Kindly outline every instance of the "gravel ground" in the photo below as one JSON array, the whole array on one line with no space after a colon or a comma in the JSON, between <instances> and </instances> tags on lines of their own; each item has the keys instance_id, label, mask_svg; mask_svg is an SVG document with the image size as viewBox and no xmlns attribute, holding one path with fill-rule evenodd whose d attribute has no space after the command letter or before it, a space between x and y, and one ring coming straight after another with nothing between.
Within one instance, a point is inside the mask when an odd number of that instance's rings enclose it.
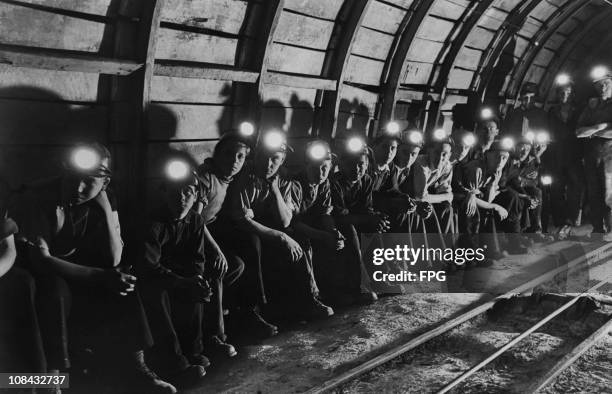
<instances>
[{"instance_id":1,"label":"gravel ground","mask_svg":"<svg viewBox=\"0 0 612 394\"><path fill-rule=\"evenodd\" d=\"M401 392L416 393L426 393L435 392L492 353L560 305L560 301L546 300L533 307L533 300L518 299L507 305L502 319L492 319L482 316L474 319L445 335L418 348L401 358L379 368L338 390L343 393L397 393ZM528 385L536 378L542 375L562 357L612 316L612 308L604 307L599 310L578 314L573 310L573 314L563 315L543 327L474 375L452 392L458 393L524 393ZM612 393L612 336L607 336L557 379L555 383L545 389L545 393Z\"/></svg>"}]
</instances>

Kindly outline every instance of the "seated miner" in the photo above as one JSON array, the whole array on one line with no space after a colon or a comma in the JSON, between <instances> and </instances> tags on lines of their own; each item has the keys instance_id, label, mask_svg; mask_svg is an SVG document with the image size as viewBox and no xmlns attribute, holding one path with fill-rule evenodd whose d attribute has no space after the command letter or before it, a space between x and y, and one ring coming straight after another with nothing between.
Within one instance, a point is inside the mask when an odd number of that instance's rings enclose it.
<instances>
[{"instance_id":1,"label":"seated miner","mask_svg":"<svg viewBox=\"0 0 612 394\"><path fill-rule=\"evenodd\" d=\"M339 150L339 171L333 175L331 182L333 213L336 223L346 240L347 245L360 245L355 248L361 251L360 234L365 233L383 233L389 231L390 223L386 215L374 210L372 197L373 185L373 179L366 173L370 162L371 152L370 148L366 145L364 136L350 135L344 141L340 141ZM370 302L376 300L376 295L372 292L363 258L351 260L343 260L345 275L341 285L344 293L357 295L356 302Z\"/></svg>"},{"instance_id":2,"label":"seated miner","mask_svg":"<svg viewBox=\"0 0 612 394\"><path fill-rule=\"evenodd\" d=\"M474 170L468 173L464 184L469 186L477 205L493 215L481 215L481 227L480 232L493 233L499 231L509 234L513 234L502 247L512 253L525 253L526 249L522 239L518 235L521 231L521 221L524 203L519 193L515 188L514 175L515 170L509 161L511 155L514 151L515 144L512 138L505 137L492 145L485 155L484 160L475 162Z\"/></svg>"},{"instance_id":3,"label":"seated miner","mask_svg":"<svg viewBox=\"0 0 612 394\"><path fill-rule=\"evenodd\" d=\"M353 260L361 258L359 247L350 238L347 243L341 232L337 229L335 221L331 215L332 211L331 189L329 177L332 166L332 160L336 157L331 152L329 144L322 140L316 139L307 143L305 151L304 170L295 178L301 185L303 196L299 210L294 221L294 226L298 237L308 239L309 246L304 245L304 252L311 255L316 279L323 300L335 306L341 304L337 299L350 295L339 294L338 283L343 280L344 271L342 267L345 259Z\"/></svg>"},{"instance_id":4,"label":"seated miner","mask_svg":"<svg viewBox=\"0 0 612 394\"><path fill-rule=\"evenodd\" d=\"M237 233L231 221L227 216L227 210L222 209L227 199L228 191L243 169L253 147L255 138L255 128L251 123L243 122L239 127L224 134L215 146L212 157L208 158L198 167L197 172L200 179L200 196L197 209L204 219L206 224L205 234L207 239L207 258L214 262L213 266L218 267L223 275L222 283L213 283L213 287L218 288L213 294L211 302L217 312L210 315L216 320L207 325L209 329L215 327L217 331L223 331L221 312L224 304L227 312L234 313L233 317L252 328L260 335L271 336L278 332L278 328L264 320L258 306L263 303L261 295L263 291L259 285L259 267L245 267L243 257L256 252L243 246L241 240L236 238ZM245 257L251 261L256 259Z\"/></svg>"},{"instance_id":5,"label":"seated miner","mask_svg":"<svg viewBox=\"0 0 612 394\"><path fill-rule=\"evenodd\" d=\"M301 204L302 191L299 183L290 180L279 173L289 150L285 134L279 131L268 131L261 136L261 143L257 146L253 171L245 174L233 184L229 196L229 214L239 230L252 236L240 246L257 252L244 257L246 267L262 267L259 277L265 290L263 297L270 298L269 302L286 316L309 319L333 316L333 309L320 302L317 286L310 257L304 250L296 238L293 220Z\"/></svg>"},{"instance_id":6,"label":"seated miner","mask_svg":"<svg viewBox=\"0 0 612 394\"><path fill-rule=\"evenodd\" d=\"M415 211L416 207L416 202L406 193L401 192L397 187L396 183L399 173L399 169L394 163L401 140L402 134L399 129L399 125L394 122L390 122L387 126L386 130L375 140L373 149L374 155L374 162L370 167L370 174L374 182L373 191L373 202L375 209L383 212L388 215L393 227L397 227L397 224L405 220L406 216Z\"/></svg>"},{"instance_id":7,"label":"seated miner","mask_svg":"<svg viewBox=\"0 0 612 394\"><path fill-rule=\"evenodd\" d=\"M3 215L0 218L0 350L0 373L29 371L33 373L47 373L46 363L35 307L35 287L34 280L28 272L20 268L14 266L17 251L15 244L14 236L18 231L16 223Z\"/></svg>"},{"instance_id":8,"label":"seated miner","mask_svg":"<svg viewBox=\"0 0 612 394\"><path fill-rule=\"evenodd\" d=\"M150 332L139 296L136 290L136 278L119 268L123 249L117 212L108 186L111 179L109 150L98 144L82 145L73 150L61 176L43 180L25 187L16 198L14 214L20 229L18 237L28 243L24 262L36 275L38 316L49 370L65 370L70 367L70 355L85 355L84 349L92 349L101 372L113 372L125 382L147 392L175 393L176 389L156 376L145 364L143 349L151 346Z\"/></svg>"},{"instance_id":9,"label":"seated miner","mask_svg":"<svg viewBox=\"0 0 612 394\"><path fill-rule=\"evenodd\" d=\"M413 166L410 177L411 195L418 201L432 204L434 208L432 216L428 222L428 231L443 234L453 232L453 213L452 206L453 194L451 185L453 169L450 161L452 154L452 142L444 129L439 129L434 132L432 141L426 154L419 156Z\"/></svg>"},{"instance_id":10,"label":"seated miner","mask_svg":"<svg viewBox=\"0 0 612 394\"><path fill-rule=\"evenodd\" d=\"M240 174L251 151L254 143L254 125L244 121L238 129L224 134L215 146L212 157L207 159L198 167L197 172L200 182L200 193L197 209L206 223L205 234L207 242L207 259L214 261L213 265L223 272L223 289L219 287L221 283L215 285L220 291L214 292L211 301L218 313L214 315L217 329L222 330L223 318L221 314L224 301L215 294L224 295L226 306L235 312L243 325L251 327L253 331L266 337L275 335L278 331L277 327L265 321L259 307L265 303L262 298L263 290L260 285L260 266L251 266L245 267L244 260L239 254L249 261L257 260L247 256L257 252L246 247L237 236L237 232L223 209L231 185Z\"/></svg>"},{"instance_id":11,"label":"seated miner","mask_svg":"<svg viewBox=\"0 0 612 394\"><path fill-rule=\"evenodd\" d=\"M413 200L409 193L411 189L409 178L411 170L421 151L424 139L422 132L415 130L404 130L400 137L400 142L394 162L396 170L393 179L394 188L411 199L415 204L415 214L424 219L429 218L433 210L433 206L427 202ZM408 232L412 229L413 214L407 211L408 214L396 223L392 223L392 232Z\"/></svg>"},{"instance_id":12,"label":"seated miner","mask_svg":"<svg viewBox=\"0 0 612 394\"><path fill-rule=\"evenodd\" d=\"M607 68L600 66L592 69L591 76L599 97L591 99L588 106L584 109L577 122L576 136L584 141L584 162L590 218L593 229L593 234L604 234L603 239L608 242L612 241L612 156L610 152L612 145L612 73Z\"/></svg>"},{"instance_id":13,"label":"seated miner","mask_svg":"<svg viewBox=\"0 0 612 394\"><path fill-rule=\"evenodd\" d=\"M473 132L463 130L456 133L453 137L454 141L454 147L451 162L453 169L452 185L454 209L457 213L459 235L458 244L463 247L470 247L475 248L479 246L478 235L480 224L480 218L479 209L485 209L482 207L494 208L478 200L479 192L472 176L475 166L477 166L478 160L472 158L471 153L476 144L476 138ZM487 148L483 152L490 150L490 143Z\"/></svg>"},{"instance_id":14,"label":"seated miner","mask_svg":"<svg viewBox=\"0 0 612 394\"><path fill-rule=\"evenodd\" d=\"M500 121L498 117L494 115L490 108L483 108L481 111L481 124L478 141L476 145L472 150L470 156L471 159L483 160L484 154L489 150L494 142L498 139L500 131L499 130Z\"/></svg>"},{"instance_id":15,"label":"seated miner","mask_svg":"<svg viewBox=\"0 0 612 394\"><path fill-rule=\"evenodd\" d=\"M203 351L210 355L233 356L237 354L233 346L225 342L223 311L217 311L219 304L205 309L213 294L222 290L220 283L226 269L218 261L206 259L207 239L204 218L192 209L198 198L199 181L189 164L182 160L174 159L167 163L166 176L161 186L163 202L151 215L145 233L143 256L137 265L143 299L155 343L152 352L156 365L162 375L174 383L182 385L197 383L205 374L205 369L210 363ZM207 318L204 327L209 321L215 329L205 331L209 334L203 337L203 322L205 313L220 316L221 322ZM209 283L215 283L211 290Z\"/></svg>"},{"instance_id":16,"label":"seated miner","mask_svg":"<svg viewBox=\"0 0 612 394\"><path fill-rule=\"evenodd\" d=\"M542 222L541 218L542 210L542 191L538 186L541 161L541 156L546 149L547 141L548 137L546 132L542 132L534 133L532 132L521 138L517 145L517 157L513 164L516 166L516 189L525 201L524 205L522 231L528 233L534 233L535 240L544 240L542 233Z\"/></svg>"}]
</instances>

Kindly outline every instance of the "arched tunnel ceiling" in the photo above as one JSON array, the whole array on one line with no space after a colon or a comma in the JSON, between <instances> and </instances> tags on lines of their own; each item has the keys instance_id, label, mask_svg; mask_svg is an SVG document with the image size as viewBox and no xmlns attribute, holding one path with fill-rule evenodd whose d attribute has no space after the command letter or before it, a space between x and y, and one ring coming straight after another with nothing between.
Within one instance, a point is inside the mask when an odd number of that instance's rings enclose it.
<instances>
[{"instance_id":1,"label":"arched tunnel ceiling","mask_svg":"<svg viewBox=\"0 0 612 394\"><path fill-rule=\"evenodd\" d=\"M0 67L2 88L25 84L55 92L64 102L109 106L109 112L130 118L127 122L109 121L108 139L125 139L131 127L144 130L131 140L198 142L214 140L220 132L245 119L255 119L262 127L294 124L293 137L315 134L328 136L359 127L374 134L381 124L392 118L406 120L415 102L419 108L417 124L443 123L455 104L465 103L470 95L510 103L524 83L533 82L539 85L542 100L549 98L555 75L561 70L582 76L593 63L610 63L612 4L603 0L151 0L0 0ZM4 91L1 98L45 99L33 90ZM148 110L152 105L172 114L175 131L169 136L162 115ZM127 115L134 101L144 116L137 120Z\"/></svg>"}]
</instances>

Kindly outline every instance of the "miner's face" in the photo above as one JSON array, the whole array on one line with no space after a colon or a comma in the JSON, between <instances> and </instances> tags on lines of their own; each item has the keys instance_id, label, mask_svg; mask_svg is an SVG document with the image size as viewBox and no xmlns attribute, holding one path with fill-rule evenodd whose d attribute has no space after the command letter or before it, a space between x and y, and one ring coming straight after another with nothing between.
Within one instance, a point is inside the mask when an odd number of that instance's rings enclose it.
<instances>
[{"instance_id":1,"label":"miner's face","mask_svg":"<svg viewBox=\"0 0 612 394\"><path fill-rule=\"evenodd\" d=\"M332 166L332 159L325 159L327 160L319 161L307 164L306 171L309 182L316 184L320 184L324 182L329 176Z\"/></svg>"},{"instance_id":2,"label":"miner's face","mask_svg":"<svg viewBox=\"0 0 612 394\"><path fill-rule=\"evenodd\" d=\"M378 144L377 144L374 150L376 161L377 163L382 165L389 164L393 161L396 156L398 147L398 142L393 139L387 139Z\"/></svg>"},{"instance_id":3,"label":"miner's face","mask_svg":"<svg viewBox=\"0 0 612 394\"><path fill-rule=\"evenodd\" d=\"M398 147L398 150L395 161L398 166L402 168L410 167L416 160L420 152L420 147L404 144L403 144Z\"/></svg>"}]
</instances>

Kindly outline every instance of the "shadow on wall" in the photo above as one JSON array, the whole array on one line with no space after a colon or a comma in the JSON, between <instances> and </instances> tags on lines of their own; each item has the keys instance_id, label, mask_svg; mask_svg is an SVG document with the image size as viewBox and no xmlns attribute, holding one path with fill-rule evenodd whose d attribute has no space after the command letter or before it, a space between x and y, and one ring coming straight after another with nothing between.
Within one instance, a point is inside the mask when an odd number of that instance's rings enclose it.
<instances>
[{"instance_id":1,"label":"shadow on wall","mask_svg":"<svg viewBox=\"0 0 612 394\"><path fill-rule=\"evenodd\" d=\"M517 42L516 37L513 37L504 48L500 56L499 60L491 74L491 78L487 88L484 105L489 105L496 106L502 103L500 100L500 96L502 93L502 89L509 83L509 79L511 76L511 72L515 64L514 52L515 54Z\"/></svg>"},{"instance_id":2,"label":"shadow on wall","mask_svg":"<svg viewBox=\"0 0 612 394\"><path fill-rule=\"evenodd\" d=\"M58 174L69 146L79 142L107 142L107 134L108 116L106 107L97 105L74 105L62 101L62 97L53 91L22 85L0 89L0 161L0 178L12 189L24 183L37 179Z\"/></svg>"},{"instance_id":3,"label":"shadow on wall","mask_svg":"<svg viewBox=\"0 0 612 394\"><path fill-rule=\"evenodd\" d=\"M374 112L373 108L371 109L365 104L356 99L351 100L343 99L340 102L338 117L338 123L336 135L337 138L343 138L346 133L357 133L363 135L370 135L370 123L371 119L370 114Z\"/></svg>"}]
</instances>

